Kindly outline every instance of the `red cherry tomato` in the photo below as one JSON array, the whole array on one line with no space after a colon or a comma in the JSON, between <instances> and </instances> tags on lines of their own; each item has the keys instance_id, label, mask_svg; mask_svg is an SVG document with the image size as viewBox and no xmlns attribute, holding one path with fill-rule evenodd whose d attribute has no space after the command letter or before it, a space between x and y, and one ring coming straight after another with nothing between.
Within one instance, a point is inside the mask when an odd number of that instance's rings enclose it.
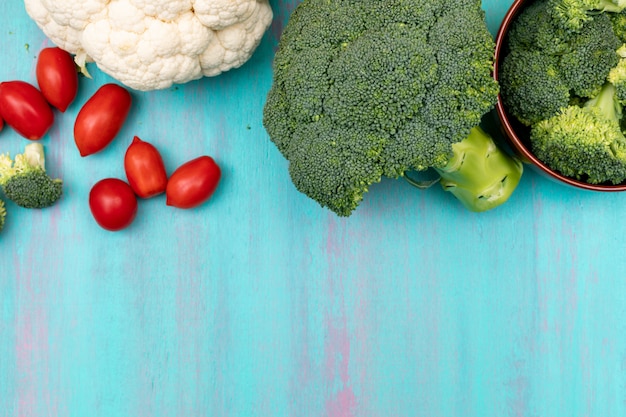
<instances>
[{"instance_id":1,"label":"red cherry tomato","mask_svg":"<svg viewBox=\"0 0 626 417\"><path fill-rule=\"evenodd\" d=\"M137 199L131 187L125 182L116 178L106 178L97 182L92 188L89 195L89 204L92 215L98 224L103 228L110 231L119 231L129 226L133 221L136 215L138 207Z\"/></svg>"},{"instance_id":2,"label":"red cherry tomato","mask_svg":"<svg viewBox=\"0 0 626 417\"><path fill-rule=\"evenodd\" d=\"M161 194L165 191L167 183L167 176L164 164L161 156L156 147L149 143L141 140L136 135L125 153L124 166L128 182L135 193L142 198L149 198Z\"/></svg>"},{"instance_id":3,"label":"red cherry tomato","mask_svg":"<svg viewBox=\"0 0 626 417\"><path fill-rule=\"evenodd\" d=\"M10 126L21 135L30 140L37 140L42 138L47 132L54 122L54 115L50 106L40 91L32 85L23 81L10 81L0 83L0 117Z\"/></svg>"},{"instance_id":4,"label":"red cherry tomato","mask_svg":"<svg viewBox=\"0 0 626 417\"><path fill-rule=\"evenodd\" d=\"M4 122L2 118L0 116L0 130L1 132L4 126Z\"/></svg>"},{"instance_id":5,"label":"red cherry tomato","mask_svg":"<svg viewBox=\"0 0 626 417\"><path fill-rule=\"evenodd\" d=\"M78 75L75 64L71 56L68 52L57 47L41 49L37 60L36 71L36 76L39 87L43 95L49 103L63 113L76 97L78 89Z\"/></svg>"},{"instance_id":6,"label":"red cherry tomato","mask_svg":"<svg viewBox=\"0 0 626 417\"><path fill-rule=\"evenodd\" d=\"M97 90L95 94L83 105L77 116L74 127L74 139L81 156L85 157L100 151L110 144L122 128L130 109L132 99L130 93L124 88L116 84L105 84Z\"/></svg>"},{"instance_id":7,"label":"red cherry tomato","mask_svg":"<svg viewBox=\"0 0 626 417\"><path fill-rule=\"evenodd\" d=\"M215 190L221 178L221 171L219 167L211 157L207 156L202 156L185 163L175 170L168 181L166 189L166 205L186 209L196 207L209 199Z\"/></svg>"}]
</instances>

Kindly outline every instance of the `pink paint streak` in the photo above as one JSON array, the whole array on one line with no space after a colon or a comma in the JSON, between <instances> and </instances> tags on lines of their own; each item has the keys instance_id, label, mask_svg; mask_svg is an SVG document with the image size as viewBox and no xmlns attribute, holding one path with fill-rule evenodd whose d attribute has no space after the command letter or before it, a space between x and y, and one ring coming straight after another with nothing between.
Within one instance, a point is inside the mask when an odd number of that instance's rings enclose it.
<instances>
[{"instance_id":1,"label":"pink paint streak","mask_svg":"<svg viewBox=\"0 0 626 417\"><path fill-rule=\"evenodd\" d=\"M350 342L345 325L345 316L342 315L342 322L339 327L334 324L332 320L328 320L327 326L328 332L328 337L325 350L326 354L326 373L327 379L332 386L338 374L341 384L340 389L326 403L327 417L353 417L356 402L356 398L350 385L349 371L350 355Z\"/></svg>"},{"instance_id":2,"label":"pink paint streak","mask_svg":"<svg viewBox=\"0 0 626 417\"><path fill-rule=\"evenodd\" d=\"M338 391L332 394L331 398L326 401L326 416L331 417L351 417L355 415L356 398L350 384L350 375L349 371L351 343L347 327L347 321L344 294L344 284L341 276L335 277L330 276L329 280L328 299L332 308L335 304L337 309L333 311L328 311L326 315L326 324L327 336L325 344L325 365L326 377L329 387L334 387L338 376L340 384ZM328 225L327 250L329 269L332 275L334 261L341 258L341 252L344 247L343 243L345 235L344 228L340 230L334 217L329 217ZM345 226L345 221L340 225Z\"/></svg>"},{"instance_id":3,"label":"pink paint streak","mask_svg":"<svg viewBox=\"0 0 626 417\"><path fill-rule=\"evenodd\" d=\"M50 377L50 360L49 329L47 315L44 307L46 303L46 292L40 289L36 290L37 285L33 281L33 274L29 270L26 274L18 272L16 287L19 299L18 305L27 307L20 309L16 317L15 351L17 380L17 417L41 416L41 411L38 406L45 406L46 416L58 416L58 404L48 388L51 384ZM18 261L16 259L16 271L20 270Z\"/></svg>"},{"instance_id":4,"label":"pink paint streak","mask_svg":"<svg viewBox=\"0 0 626 417\"><path fill-rule=\"evenodd\" d=\"M328 417L351 417L355 415L353 411L354 411L355 405L356 400L352 390L348 388L349 389L343 389L339 391L334 399L327 401L326 408Z\"/></svg>"},{"instance_id":5,"label":"pink paint streak","mask_svg":"<svg viewBox=\"0 0 626 417\"><path fill-rule=\"evenodd\" d=\"M311 352L306 337L310 332L308 323L309 321L309 312L307 300L309 296L306 286L301 291L299 303L298 301L295 306L299 320L294 321L292 331L295 334L301 332L303 336L303 343L300 343L298 354L298 375L297 386L305 386L309 384L312 378L311 363ZM294 391L297 389L295 386Z\"/></svg>"},{"instance_id":6,"label":"pink paint streak","mask_svg":"<svg viewBox=\"0 0 626 417\"><path fill-rule=\"evenodd\" d=\"M511 417L525 417L529 415L528 405L529 389L529 381L526 375L526 362L522 360L517 360L512 364L515 371L515 375L512 379L508 381L507 386L510 392L508 415Z\"/></svg>"}]
</instances>

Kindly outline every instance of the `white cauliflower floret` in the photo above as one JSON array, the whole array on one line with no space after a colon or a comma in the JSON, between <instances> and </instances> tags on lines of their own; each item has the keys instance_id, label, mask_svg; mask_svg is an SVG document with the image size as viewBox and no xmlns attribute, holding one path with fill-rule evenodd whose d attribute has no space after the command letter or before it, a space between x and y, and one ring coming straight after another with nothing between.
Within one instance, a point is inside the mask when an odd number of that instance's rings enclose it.
<instances>
[{"instance_id":1,"label":"white cauliflower floret","mask_svg":"<svg viewBox=\"0 0 626 417\"><path fill-rule=\"evenodd\" d=\"M239 67L251 57L272 20L272 10L267 0L82 0L78 1L60 0L25 0L26 11L48 37L58 46L75 55L77 63L82 67L88 62L95 62L100 69L129 87L139 90L154 90L167 88L174 84L181 84L206 76L214 76L233 68Z\"/></svg>"}]
</instances>

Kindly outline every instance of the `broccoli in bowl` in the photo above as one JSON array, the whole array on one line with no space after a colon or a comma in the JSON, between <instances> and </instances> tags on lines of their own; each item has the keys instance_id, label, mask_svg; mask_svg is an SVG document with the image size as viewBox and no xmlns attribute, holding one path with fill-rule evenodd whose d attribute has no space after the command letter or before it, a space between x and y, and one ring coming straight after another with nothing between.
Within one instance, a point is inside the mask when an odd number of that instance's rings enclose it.
<instances>
[{"instance_id":1,"label":"broccoli in bowl","mask_svg":"<svg viewBox=\"0 0 626 417\"><path fill-rule=\"evenodd\" d=\"M501 89L501 100L498 111L513 144L523 155L551 177L579 188L603 191L620 191L626 189L626 138L623 133L626 126L622 110L626 100L626 0L547 0L525 1L517 0L505 18L499 34L497 76Z\"/></svg>"}]
</instances>

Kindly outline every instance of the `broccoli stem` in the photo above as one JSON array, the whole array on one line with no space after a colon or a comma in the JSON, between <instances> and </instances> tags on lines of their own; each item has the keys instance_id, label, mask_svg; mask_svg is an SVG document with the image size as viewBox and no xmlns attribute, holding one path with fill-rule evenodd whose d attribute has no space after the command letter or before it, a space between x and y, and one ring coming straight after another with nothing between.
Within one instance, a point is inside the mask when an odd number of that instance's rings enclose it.
<instances>
[{"instance_id":1,"label":"broccoli stem","mask_svg":"<svg viewBox=\"0 0 626 417\"><path fill-rule=\"evenodd\" d=\"M462 141L452 145L453 155L445 167L435 169L441 177L440 183L446 191L450 192L467 208L472 211L480 212L492 209L507 201L519 182L523 172L522 163L517 159L508 155L497 147L491 136L479 127L474 127L468 137Z\"/></svg>"},{"instance_id":2,"label":"broccoli stem","mask_svg":"<svg viewBox=\"0 0 626 417\"><path fill-rule=\"evenodd\" d=\"M24 156L29 165L35 167L39 167L45 171L45 157L43 145L39 142L35 142L25 146L24 151Z\"/></svg>"},{"instance_id":3,"label":"broccoli stem","mask_svg":"<svg viewBox=\"0 0 626 417\"><path fill-rule=\"evenodd\" d=\"M598 9L599 9L604 12L609 12L620 13L626 6L626 1L623 0L619 0L615 2L611 0L601 0L598 5Z\"/></svg>"},{"instance_id":4,"label":"broccoli stem","mask_svg":"<svg viewBox=\"0 0 626 417\"><path fill-rule=\"evenodd\" d=\"M609 120L619 125L622 117L622 108L619 102L616 98L616 87L611 83L605 83L598 95L586 101L583 107L588 108L594 108Z\"/></svg>"},{"instance_id":5,"label":"broccoli stem","mask_svg":"<svg viewBox=\"0 0 626 417\"><path fill-rule=\"evenodd\" d=\"M0 232L4 227L6 215L6 210L4 202L1 198L0 201Z\"/></svg>"}]
</instances>

